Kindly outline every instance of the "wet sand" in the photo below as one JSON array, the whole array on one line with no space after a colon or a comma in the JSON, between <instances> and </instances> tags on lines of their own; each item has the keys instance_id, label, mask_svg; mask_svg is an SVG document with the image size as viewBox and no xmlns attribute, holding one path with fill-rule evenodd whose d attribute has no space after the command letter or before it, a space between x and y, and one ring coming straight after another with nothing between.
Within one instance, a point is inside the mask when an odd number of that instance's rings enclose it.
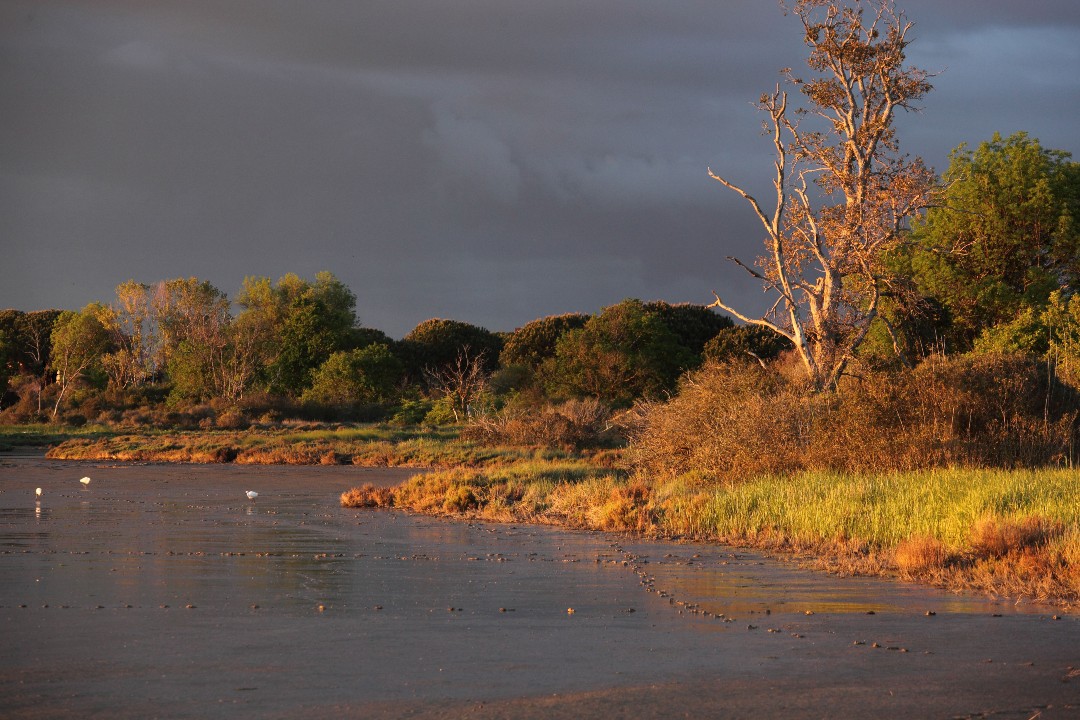
<instances>
[{"instance_id":1,"label":"wet sand","mask_svg":"<svg viewBox=\"0 0 1080 720\"><path fill-rule=\"evenodd\" d=\"M377 718L960 717L1029 718L1080 717L1080 620L1050 608L952 595L921 587L872 579L835 578L795 568L754 553L703 545L678 545L532 526L472 525L393 512L341 509L338 494L361 482L395 483L410 472L346 467L116 466L0 456L0 715L6 718L373 717ZM243 495L249 488L261 493L253 503Z\"/></svg>"}]
</instances>

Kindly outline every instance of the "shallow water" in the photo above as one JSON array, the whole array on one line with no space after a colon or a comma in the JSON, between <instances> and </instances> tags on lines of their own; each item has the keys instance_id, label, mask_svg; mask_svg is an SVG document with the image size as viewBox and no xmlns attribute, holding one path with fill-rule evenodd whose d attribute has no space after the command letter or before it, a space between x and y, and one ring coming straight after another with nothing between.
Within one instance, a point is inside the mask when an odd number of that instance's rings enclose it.
<instances>
[{"instance_id":1,"label":"shallow water","mask_svg":"<svg viewBox=\"0 0 1080 720\"><path fill-rule=\"evenodd\" d=\"M341 509L337 495L361 482L396 483L412 471L333 467L112 465L0 457L0 704L6 717L612 717L666 717L676 710L694 717L885 715L895 717L961 716L991 712L1000 717L1073 717L1080 699L1080 625L1072 615L1053 621L1053 609L966 597L878 579L841 579L798 569L757 554L708 545L676 545L541 527L460 523L393 512ZM250 488L260 493L253 503L243 493Z\"/></svg>"}]
</instances>

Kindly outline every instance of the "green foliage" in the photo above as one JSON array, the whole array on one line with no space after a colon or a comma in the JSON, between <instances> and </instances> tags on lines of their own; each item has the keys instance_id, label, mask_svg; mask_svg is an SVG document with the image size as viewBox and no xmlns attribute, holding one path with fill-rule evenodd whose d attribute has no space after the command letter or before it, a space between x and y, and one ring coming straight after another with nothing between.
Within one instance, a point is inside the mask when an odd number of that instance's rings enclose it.
<instances>
[{"instance_id":1,"label":"green foliage","mask_svg":"<svg viewBox=\"0 0 1080 720\"><path fill-rule=\"evenodd\" d=\"M454 398L444 396L434 401L431 405L430 409L424 417L423 422L428 425L437 426L458 424L460 418L460 414L455 406Z\"/></svg>"},{"instance_id":2,"label":"green foliage","mask_svg":"<svg viewBox=\"0 0 1080 720\"><path fill-rule=\"evenodd\" d=\"M648 311L642 301L630 299L603 309L600 314L590 319L583 328L566 333L557 343L555 357L543 370L546 384L553 395L569 397L594 397L614 406L626 406L638 397L657 397L674 388L681 372L697 363L700 358L679 343L679 339L657 315Z\"/></svg>"},{"instance_id":3,"label":"green foliage","mask_svg":"<svg viewBox=\"0 0 1080 720\"><path fill-rule=\"evenodd\" d=\"M390 402L403 371L403 365L385 344L373 344L357 350L334 352L319 368L315 374L312 386L303 393L303 400L330 406L345 407L363 404Z\"/></svg>"},{"instance_id":4,"label":"green foliage","mask_svg":"<svg viewBox=\"0 0 1080 720\"><path fill-rule=\"evenodd\" d=\"M353 327L350 332L350 338L349 343L352 349L358 349L366 347L370 345L384 345L391 348L395 342L384 332L375 328L359 327Z\"/></svg>"},{"instance_id":5,"label":"green foliage","mask_svg":"<svg viewBox=\"0 0 1080 720\"><path fill-rule=\"evenodd\" d=\"M391 425L400 426L410 426L419 425L424 422L425 417L432 409L432 401L424 399L407 398L402 401L399 407L389 421Z\"/></svg>"},{"instance_id":6,"label":"green foliage","mask_svg":"<svg viewBox=\"0 0 1080 720\"><path fill-rule=\"evenodd\" d=\"M764 361L775 359L780 353L793 348L790 341L768 328L751 325L743 325L724 328L704 345L703 354L705 359L721 362L746 359L749 355Z\"/></svg>"},{"instance_id":7,"label":"green foliage","mask_svg":"<svg viewBox=\"0 0 1080 720\"><path fill-rule=\"evenodd\" d=\"M398 350L406 364L407 369L414 378L419 378L426 369L437 369L453 365L464 350L472 358L481 358L484 369L489 372L497 367L502 344L500 337L484 328L460 321L435 318L420 322L399 344Z\"/></svg>"},{"instance_id":8,"label":"green foliage","mask_svg":"<svg viewBox=\"0 0 1080 720\"><path fill-rule=\"evenodd\" d=\"M23 312L11 309L0 311L0 402L6 392L9 378L17 373L18 364L19 346L17 341L18 329Z\"/></svg>"},{"instance_id":9,"label":"green foliage","mask_svg":"<svg viewBox=\"0 0 1080 720\"><path fill-rule=\"evenodd\" d=\"M722 332L733 328L734 324L731 319L714 311L708 306L689 303L671 304L661 301L653 301L643 305L646 311L657 316L674 335L681 345L697 355L702 355L708 342Z\"/></svg>"},{"instance_id":10,"label":"green foliage","mask_svg":"<svg viewBox=\"0 0 1080 720\"><path fill-rule=\"evenodd\" d=\"M590 319L590 315L573 313L546 317L534 320L515 330L506 340L499 359L503 366L519 365L534 370L546 360L554 356L557 342L563 335L572 330L583 328Z\"/></svg>"},{"instance_id":11,"label":"green foliage","mask_svg":"<svg viewBox=\"0 0 1080 720\"><path fill-rule=\"evenodd\" d=\"M101 307L92 303L79 312L65 311L58 316L52 330L50 368L56 372L56 382L59 388L52 414L55 420L62 402L78 382L85 380L100 368L102 355L110 349L108 333L99 320Z\"/></svg>"},{"instance_id":12,"label":"green foliage","mask_svg":"<svg viewBox=\"0 0 1080 720\"><path fill-rule=\"evenodd\" d=\"M1059 291L1051 295L1049 305L1043 317L1049 339L1049 354L1060 377L1073 388L1080 392L1080 293L1074 293L1070 297Z\"/></svg>"},{"instance_id":13,"label":"green foliage","mask_svg":"<svg viewBox=\"0 0 1080 720\"><path fill-rule=\"evenodd\" d=\"M20 375L26 375L37 379L36 385L39 393L43 386L50 358L52 328L61 311L57 310L50 310L27 312L11 309L0 311L0 396L8 386L8 381Z\"/></svg>"},{"instance_id":14,"label":"green foliage","mask_svg":"<svg viewBox=\"0 0 1080 720\"><path fill-rule=\"evenodd\" d=\"M1063 287L1076 288L1080 282L1080 229L1075 218L1080 209L1080 164L1070 161L1068 152L1044 149L1037 140L1018 132L1005 140L995 133L991 141L982 143L974 152L962 145L954 150L945 177L944 205L930 210L923 221L915 225L915 249L904 259L921 292L939 303L947 313L951 325L939 329L950 350L974 347L977 338L997 325L1018 322L1014 330L1025 324L1024 309L1033 308L1036 315L1045 308L1052 292ZM1038 344L1038 340L1003 339L1001 331L984 341L991 346Z\"/></svg>"},{"instance_id":15,"label":"green foliage","mask_svg":"<svg viewBox=\"0 0 1080 720\"><path fill-rule=\"evenodd\" d=\"M355 295L330 272L319 272L313 284L291 273L281 277L275 287L268 278L247 278L237 301L244 310L240 317L248 316L252 326L260 328L265 338L273 338L272 342L261 342L264 382L272 393L298 396L311 385L315 371L335 352L351 349L356 343Z\"/></svg>"}]
</instances>

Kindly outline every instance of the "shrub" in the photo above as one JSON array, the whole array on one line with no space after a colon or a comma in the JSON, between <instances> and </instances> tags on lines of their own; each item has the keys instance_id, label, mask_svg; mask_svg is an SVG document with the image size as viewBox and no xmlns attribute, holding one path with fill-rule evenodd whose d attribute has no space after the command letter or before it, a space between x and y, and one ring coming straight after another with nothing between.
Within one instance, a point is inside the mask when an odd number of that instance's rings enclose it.
<instances>
[{"instance_id":1,"label":"shrub","mask_svg":"<svg viewBox=\"0 0 1080 720\"><path fill-rule=\"evenodd\" d=\"M592 397L581 400L571 400L560 404L533 408L509 407L499 412L474 418L462 433L463 438L491 444L503 444L519 446L578 449L605 444L610 439L608 435L610 411L604 404Z\"/></svg>"},{"instance_id":2,"label":"shrub","mask_svg":"<svg viewBox=\"0 0 1080 720\"><path fill-rule=\"evenodd\" d=\"M918 534L899 543L896 548L894 558L896 565L901 574L911 576L924 574L943 569L948 559L948 553L943 543L935 538Z\"/></svg>"},{"instance_id":3,"label":"shrub","mask_svg":"<svg viewBox=\"0 0 1080 720\"><path fill-rule=\"evenodd\" d=\"M1050 538L1060 535L1063 531L1062 525L1040 517L1029 517L1013 520L1003 520L991 517L984 517L974 524L971 531L971 547L978 554L1000 558L1006 556L1012 552L1045 545Z\"/></svg>"},{"instance_id":4,"label":"shrub","mask_svg":"<svg viewBox=\"0 0 1080 720\"><path fill-rule=\"evenodd\" d=\"M1075 390L1056 382L1043 364L1019 355L930 357L913 370L891 373L879 372L846 381L836 393L812 393L778 361L766 368L744 362L711 364L684 379L680 393L669 402L641 406L630 428L630 459L639 470L663 477L695 473L714 480L734 481L751 476L817 469L862 472L878 472L952 466L977 467L1028 467L1067 464L1075 459L1080 401Z\"/></svg>"},{"instance_id":5,"label":"shrub","mask_svg":"<svg viewBox=\"0 0 1080 720\"><path fill-rule=\"evenodd\" d=\"M377 487L369 482L360 487L353 488L343 493L340 499L342 507L353 508L385 508L394 506L394 494L392 489L387 487Z\"/></svg>"}]
</instances>

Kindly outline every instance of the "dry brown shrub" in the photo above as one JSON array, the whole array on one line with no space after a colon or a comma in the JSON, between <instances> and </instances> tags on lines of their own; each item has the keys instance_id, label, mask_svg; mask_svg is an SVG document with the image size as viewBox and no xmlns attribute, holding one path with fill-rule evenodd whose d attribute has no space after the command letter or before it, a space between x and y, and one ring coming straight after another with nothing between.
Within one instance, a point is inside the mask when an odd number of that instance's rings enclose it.
<instances>
[{"instance_id":1,"label":"dry brown shrub","mask_svg":"<svg viewBox=\"0 0 1080 720\"><path fill-rule=\"evenodd\" d=\"M779 373L770 372L757 365L742 362L710 365L684 379L679 394L666 403L656 403L644 408L642 418L636 429L631 426L629 456L647 475L666 476L698 472L713 479L732 479L758 473L781 472L799 468L799 456L809 440L805 435L815 415L814 398Z\"/></svg>"},{"instance_id":2,"label":"dry brown shrub","mask_svg":"<svg viewBox=\"0 0 1080 720\"><path fill-rule=\"evenodd\" d=\"M348 460L346 456L340 454L332 450L324 451L319 458L319 464L325 466L347 464Z\"/></svg>"},{"instance_id":3,"label":"dry brown shrub","mask_svg":"<svg viewBox=\"0 0 1080 720\"><path fill-rule=\"evenodd\" d=\"M216 427L222 429L239 429L246 428L250 425L250 421L242 411L235 409L228 409L219 412L215 420Z\"/></svg>"},{"instance_id":4,"label":"dry brown shrub","mask_svg":"<svg viewBox=\"0 0 1080 720\"><path fill-rule=\"evenodd\" d=\"M627 420L631 460L638 468L653 476L673 476L694 473L719 481L735 481L750 476L813 469L876 472L950 466L973 467L1028 467L1060 464L1074 458L1080 443L1080 398L1073 390L1055 382L1042 364L1020 356L997 355L929 359L913 370L894 373L871 373L846 380L835 393L810 393L789 362L778 362L766 369L746 363L709 364L684 379L678 395L668 402L640 406Z\"/></svg>"},{"instance_id":5,"label":"dry brown shrub","mask_svg":"<svg viewBox=\"0 0 1080 720\"><path fill-rule=\"evenodd\" d=\"M593 398L570 400L558 405L526 408L508 408L498 413L474 418L462 434L462 438L484 442L519 446L580 449L605 444L610 411L604 404Z\"/></svg>"},{"instance_id":6,"label":"dry brown shrub","mask_svg":"<svg viewBox=\"0 0 1080 720\"><path fill-rule=\"evenodd\" d=\"M1013 553L1043 546L1051 538L1061 534L1064 530L1062 523L1036 516L1007 520L985 516L973 525L970 534L971 547L976 553L986 556L1001 558Z\"/></svg>"},{"instance_id":7,"label":"dry brown shrub","mask_svg":"<svg viewBox=\"0 0 1080 720\"><path fill-rule=\"evenodd\" d=\"M370 483L368 483L360 487L353 488L343 493L340 498L342 507L355 508L385 508L394 506L394 494L392 488L386 487L377 487Z\"/></svg>"},{"instance_id":8,"label":"dry brown shrub","mask_svg":"<svg viewBox=\"0 0 1080 720\"><path fill-rule=\"evenodd\" d=\"M949 556L944 544L936 538L921 535L911 537L899 543L894 552L894 559L897 567L902 574L912 576L941 570L947 563Z\"/></svg>"}]
</instances>

